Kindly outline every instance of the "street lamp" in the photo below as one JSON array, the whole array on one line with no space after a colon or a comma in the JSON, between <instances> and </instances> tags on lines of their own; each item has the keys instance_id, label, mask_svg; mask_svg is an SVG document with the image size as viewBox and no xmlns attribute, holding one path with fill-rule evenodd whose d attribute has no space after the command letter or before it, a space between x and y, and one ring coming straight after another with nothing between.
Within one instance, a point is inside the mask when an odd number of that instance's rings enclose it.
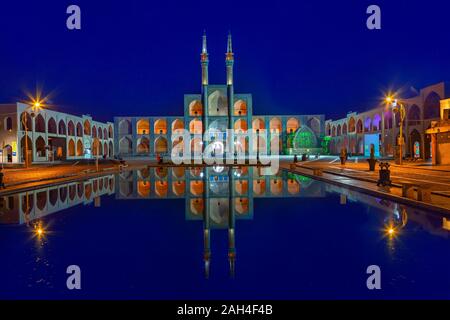
<instances>
[{"instance_id":1,"label":"street lamp","mask_svg":"<svg viewBox=\"0 0 450 320\"><path fill-rule=\"evenodd\" d=\"M398 164L402 166L403 160L403 128L404 122L406 115L406 111L403 103L401 103L399 99L396 99L390 96L389 96L384 100L392 107L394 112L399 114L400 118L400 125L398 142L399 150L399 160Z\"/></svg>"},{"instance_id":2,"label":"street lamp","mask_svg":"<svg viewBox=\"0 0 450 320\"><path fill-rule=\"evenodd\" d=\"M22 114L22 123L25 129L25 167L27 168L29 167L28 148L28 119L27 114L28 116L28 110L32 109L31 110L31 117L34 118L35 114L39 112L42 108L42 103L38 100L36 100L24 110Z\"/></svg>"}]
</instances>

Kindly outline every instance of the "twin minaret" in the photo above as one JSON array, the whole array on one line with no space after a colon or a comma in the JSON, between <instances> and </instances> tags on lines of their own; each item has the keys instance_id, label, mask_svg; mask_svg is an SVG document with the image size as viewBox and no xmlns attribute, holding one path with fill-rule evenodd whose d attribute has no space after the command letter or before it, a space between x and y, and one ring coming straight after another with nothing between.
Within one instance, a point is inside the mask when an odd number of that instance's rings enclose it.
<instances>
[{"instance_id":1,"label":"twin minaret","mask_svg":"<svg viewBox=\"0 0 450 320\"><path fill-rule=\"evenodd\" d=\"M209 84L208 79L208 65L209 61L207 49L207 41L206 32L204 32L202 39L201 63L202 73L202 86L205 86ZM233 85L233 74L234 54L232 48L232 38L231 33L229 33L227 43L226 61L227 77L227 85Z\"/></svg>"},{"instance_id":2,"label":"twin minaret","mask_svg":"<svg viewBox=\"0 0 450 320\"><path fill-rule=\"evenodd\" d=\"M227 42L227 50L225 55L226 69L227 100L228 114L228 124L229 128L232 128L233 104L234 99L233 76L234 54L232 48L232 36L229 32ZM208 87L209 83L208 76L208 67L209 61L207 49L207 43L206 32L204 32L202 39L201 64L202 76L202 103L203 107L202 118L202 133L204 133L208 123L206 116L208 109ZM231 169L229 172L229 215L228 238L228 257L230 270L230 274L233 278L235 272L236 250L235 245L235 216L231 210L233 198L232 184ZM209 204L208 205L209 198L206 196L209 192L208 184L204 184L205 207L203 220L204 226L204 255L205 277L208 278L210 273L210 261L211 257L210 236L210 226L208 210ZM234 141L234 137L232 136L228 138Z\"/></svg>"}]
</instances>

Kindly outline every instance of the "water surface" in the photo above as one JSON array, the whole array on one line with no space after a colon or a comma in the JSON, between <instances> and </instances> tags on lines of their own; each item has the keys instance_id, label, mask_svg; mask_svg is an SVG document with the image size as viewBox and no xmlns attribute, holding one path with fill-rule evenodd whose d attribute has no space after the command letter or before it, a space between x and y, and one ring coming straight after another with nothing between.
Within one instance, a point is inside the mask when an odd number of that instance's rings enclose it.
<instances>
[{"instance_id":1,"label":"water surface","mask_svg":"<svg viewBox=\"0 0 450 320\"><path fill-rule=\"evenodd\" d=\"M401 205L284 172L265 176L255 168L229 171L225 168L185 170L179 169L153 169L129 172L17 194L0 200L0 299L28 298L85 299L264 299L422 298L450 298L450 222L441 215L423 212ZM382 290L371 291L366 288L366 267L374 264L380 266L382 275ZM79 265L82 273L82 289L69 291L66 286L66 268L70 265ZM35 231L40 227L44 232L41 237ZM387 232L391 227L394 231L392 236Z\"/></svg>"}]
</instances>

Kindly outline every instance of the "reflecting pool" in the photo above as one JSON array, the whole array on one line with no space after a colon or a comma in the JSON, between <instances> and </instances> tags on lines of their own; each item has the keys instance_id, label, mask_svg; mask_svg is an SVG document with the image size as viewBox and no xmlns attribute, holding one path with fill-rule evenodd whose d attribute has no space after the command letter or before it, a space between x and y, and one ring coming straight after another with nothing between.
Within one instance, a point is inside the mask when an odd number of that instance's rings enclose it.
<instances>
[{"instance_id":1,"label":"reflecting pool","mask_svg":"<svg viewBox=\"0 0 450 320\"><path fill-rule=\"evenodd\" d=\"M407 298L450 298L450 218L437 213L425 212L286 172L269 173L265 168L247 167L171 168L163 167L130 171L28 191L0 198L0 298L129 299L284 299ZM81 290L67 290L67 268L72 264L81 268ZM368 290L366 284L369 265L378 265L381 271L381 290Z\"/></svg>"}]
</instances>

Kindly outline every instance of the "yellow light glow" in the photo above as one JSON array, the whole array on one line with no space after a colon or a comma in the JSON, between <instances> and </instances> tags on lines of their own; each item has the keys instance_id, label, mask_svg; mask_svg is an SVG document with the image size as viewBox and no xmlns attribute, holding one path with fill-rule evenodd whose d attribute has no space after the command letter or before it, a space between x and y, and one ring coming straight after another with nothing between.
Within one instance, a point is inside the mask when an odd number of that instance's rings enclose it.
<instances>
[{"instance_id":1,"label":"yellow light glow","mask_svg":"<svg viewBox=\"0 0 450 320\"><path fill-rule=\"evenodd\" d=\"M386 236L392 239L393 238L397 236L398 230L394 227L396 226L391 225L387 225L384 230Z\"/></svg>"},{"instance_id":2,"label":"yellow light glow","mask_svg":"<svg viewBox=\"0 0 450 320\"><path fill-rule=\"evenodd\" d=\"M44 234L44 230L40 227L38 227L35 232L37 233L35 234L39 237L43 235Z\"/></svg>"},{"instance_id":3,"label":"yellow light glow","mask_svg":"<svg viewBox=\"0 0 450 320\"><path fill-rule=\"evenodd\" d=\"M393 99L391 96L387 96L385 100L387 103L392 103Z\"/></svg>"}]
</instances>

